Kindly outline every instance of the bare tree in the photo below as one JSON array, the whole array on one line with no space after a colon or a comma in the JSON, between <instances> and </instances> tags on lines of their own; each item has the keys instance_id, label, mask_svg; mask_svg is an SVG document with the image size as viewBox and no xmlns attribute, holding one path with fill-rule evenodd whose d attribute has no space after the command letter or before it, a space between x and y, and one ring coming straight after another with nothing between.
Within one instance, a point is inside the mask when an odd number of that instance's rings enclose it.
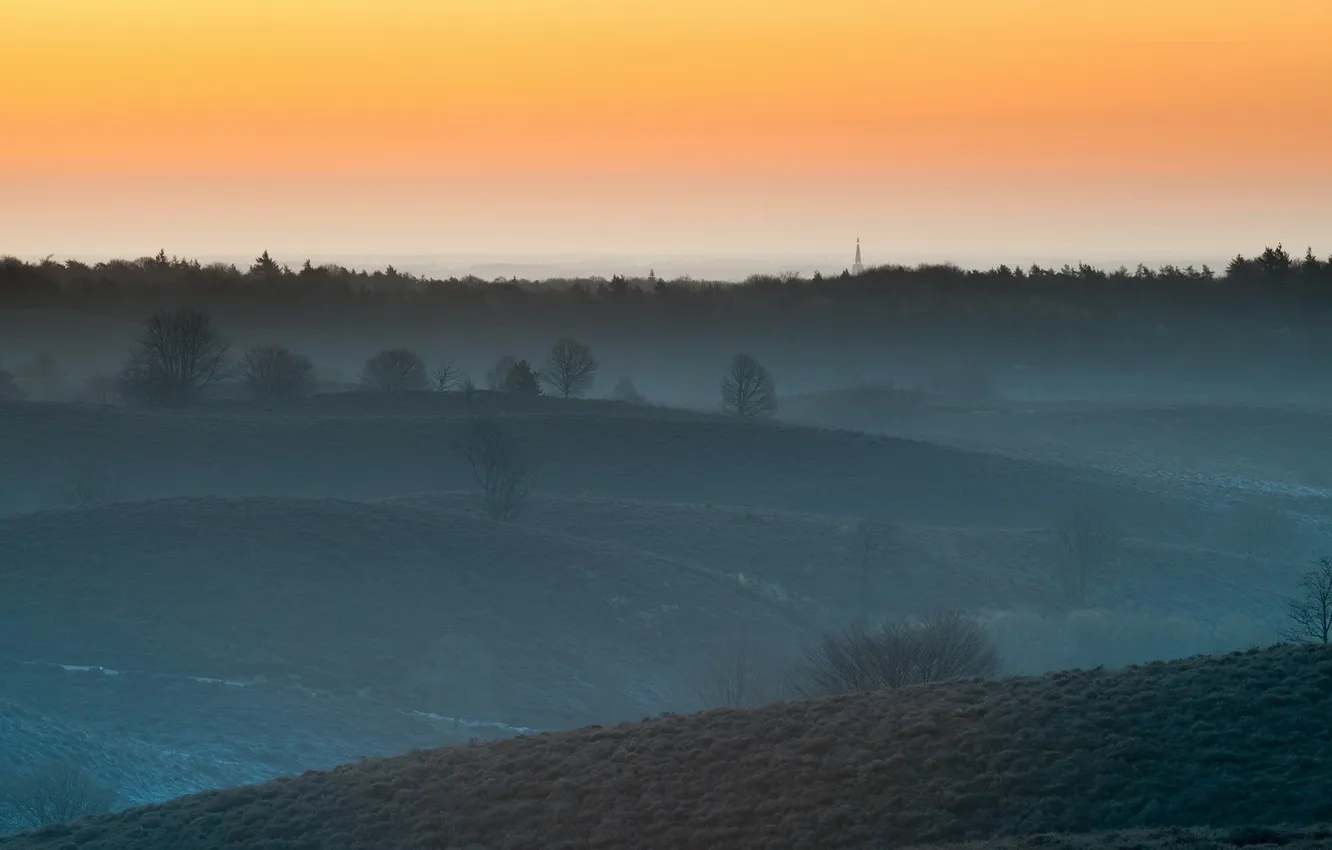
<instances>
[{"instance_id":1,"label":"bare tree","mask_svg":"<svg viewBox=\"0 0 1332 850\"><path fill-rule=\"evenodd\" d=\"M496 419L480 416L469 423L464 434L461 448L482 491L484 502L492 519L502 521L513 518L529 492L532 471L530 462L525 453L508 432Z\"/></svg>"},{"instance_id":2,"label":"bare tree","mask_svg":"<svg viewBox=\"0 0 1332 850\"><path fill-rule=\"evenodd\" d=\"M441 392L449 392L460 388L464 377L459 368L454 365L453 360L434 370L431 377L433 388Z\"/></svg>"},{"instance_id":3,"label":"bare tree","mask_svg":"<svg viewBox=\"0 0 1332 850\"><path fill-rule=\"evenodd\" d=\"M117 404L120 400L120 386L115 377L100 375L88 378L84 383L83 398L96 404L107 405Z\"/></svg>"},{"instance_id":4,"label":"bare tree","mask_svg":"<svg viewBox=\"0 0 1332 850\"><path fill-rule=\"evenodd\" d=\"M148 404L183 405L195 401L203 390L221 378L228 348L214 327L210 313L200 309L185 308L175 311L157 311L148 320L144 334L121 373L121 390L124 397Z\"/></svg>"},{"instance_id":5,"label":"bare tree","mask_svg":"<svg viewBox=\"0 0 1332 850\"><path fill-rule=\"evenodd\" d=\"M261 345L250 349L243 357L238 370L239 376L250 396L259 401L285 400L303 397L309 394L314 386L312 361L307 357L296 354L284 347L276 345Z\"/></svg>"},{"instance_id":6,"label":"bare tree","mask_svg":"<svg viewBox=\"0 0 1332 850\"><path fill-rule=\"evenodd\" d=\"M563 398L579 397L585 394L592 384L599 366L589 347L570 338L565 338L558 341L548 354L545 367L541 374L541 379Z\"/></svg>"},{"instance_id":7,"label":"bare tree","mask_svg":"<svg viewBox=\"0 0 1332 850\"><path fill-rule=\"evenodd\" d=\"M1056 531L1060 552L1059 567L1066 597L1072 604L1083 605L1087 603L1091 582L1110 565L1119 554L1121 542L1117 532L1094 511L1085 505L1074 509L1058 523Z\"/></svg>"},{"instance_id":8,"label":"bare tree","mask_svg":"<svg viewBox=\"0 0 1332 850\"><path fill-rule=\"evenodd\" d=\"M1300 595L1289 600L1288 614L1291 624L1285 633L1286 639L1293 642L1328 644L1332 637L1332 558L1325 557L1316 561L1317 569L1308 572L1302 577Z\"/></svg>"},{"instance_id":9,"label":"bare tree","mask_svg":"<svg viewBox=\"0 0 1332 850\"><path fill-rule=\"evenodd\" d=\"M429 384L424 361L417 353L409 349L383 350L367 360L362 370L361 381L363 386L381 392L398 392L412 390L425 390Z\"/></svg>"},{"instance_id":10,"label":"bare tree","mask_svg":"<svg viewBox=\"0 0 1332 850\"><path fill-rule=\"evenodd\" d=\"M747 354L737 354L733 359L730 371L722 381L722 403L724 411L744 419L772 417L776 412L777 403L773 379L768 370Z\"/></svg>"},{"instance_id":11,"label":"bare tree","mask_svg":"<svg viewBox=\"0 0 1332 850\"><path fill-rule=\"evenodd\" d=\"M829 636L807 652L807 666L797 680L796 688L804 697L899 687L930 682L997 675L1001 668L999 653L982 625L958 610L932 615L922 623L886 623L876 632L856 623L840 636Z\"/></svg>"},{"instance_id":12,"label":"bare tree","mask_svg":"<svg viewBox=\"0 0 1332 850\"><path fill-rule=\"evenodd\" d=\"M22 772L10 773L0 778L0 804L8 808L24 827L38 828L49 824L74 820L110 811L116 805L116 795L84 770L68 762L56 761Z\"/></svg>"}]
</instances>

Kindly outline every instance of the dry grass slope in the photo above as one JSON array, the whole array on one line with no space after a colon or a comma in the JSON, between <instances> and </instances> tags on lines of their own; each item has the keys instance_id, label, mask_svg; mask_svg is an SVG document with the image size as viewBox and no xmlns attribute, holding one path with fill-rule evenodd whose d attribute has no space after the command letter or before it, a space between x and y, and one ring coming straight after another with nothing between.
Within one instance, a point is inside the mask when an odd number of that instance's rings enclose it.
<instances>
[{"instance_id":1,"label":"dry grass slope","mask_svg":"<svg viewBox=\"0 0 1332 850\"><path fill-rule=\"evenodd\" d=\"M1112 671L1073 671L1034 678L962 683L773 705L749 711L720 710L380 759L251 787L208 793L0 841L3 850L207 848L451 848L767 848L902 847L929 842L1008 839L1053 832L1209 826L1225 830L1249 824L1313 824L1332 820L1329 711L1332 707L1332 648L1281 648ZM1028 839L996 847L1237 846L1259 833L1237 833L1237 841L1178 843L1187 833L1145 832L1128 836ZM1311 847L1327 840L1309 829L1281 832Z\"/></svg>"}]
</instances>

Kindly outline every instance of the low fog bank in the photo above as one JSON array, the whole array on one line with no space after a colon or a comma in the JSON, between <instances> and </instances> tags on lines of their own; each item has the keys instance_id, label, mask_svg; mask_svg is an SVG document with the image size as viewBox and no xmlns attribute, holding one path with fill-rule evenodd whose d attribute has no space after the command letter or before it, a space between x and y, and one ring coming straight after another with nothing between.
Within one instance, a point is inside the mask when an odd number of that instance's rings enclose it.
<instances>
[{"instance_id":1,"label":"low fog bank","mask_svg":"<svg viewBox=\"0 0 1332 850\"><path fill-rule=\"evenodd\" d=\"M536 286L424 281L394 273L368 283L336 270L285 271L265 255L245 274L159 258L110 269L6 265L0 321L0 696L0 807L15 827L41 819L24 805L47 782L74 782L102 809L268 778L378 755L543 730L973 676L1008 676L1226 652L1289 640L1326 642L1331 582L1332 444L1322 311L1295 309L1290 294L1254 296L1275 259L1234 263L1223 279L1197 272L1106 279L1115 296L1091 290L1087 270L1024 275L1002 299L957 270L890 270L820 282L774 277L731 288L654 280L558 281ZM1193 311L1151 291L1220 290L1224 303ZM129 295L94 290L119 274ZM217 287L162 291L168 280ZM1323 274L1316 260L1287 274Z\"/></svg>"}]
</instances>

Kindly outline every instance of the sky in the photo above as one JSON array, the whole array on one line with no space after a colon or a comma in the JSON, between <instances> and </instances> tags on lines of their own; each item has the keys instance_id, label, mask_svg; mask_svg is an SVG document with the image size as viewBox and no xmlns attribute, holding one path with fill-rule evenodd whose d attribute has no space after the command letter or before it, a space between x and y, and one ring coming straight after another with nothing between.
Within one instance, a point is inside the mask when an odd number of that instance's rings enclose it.
<instances>
[{"instance_id":1,"label":"sky","mask_svg":"<svg viewBox=\"0 0 1332 850\"><path fill-rule=\"evenodd\" d=\"M280 256L657 257L710 255L848 263L859 235L869 262L1059 258L1072 262L1216 261L1274 243L1332 254L1332 48L1332 2L1321 0L616 0L0 0L0 252L25 256L254 255L265 248Z\"/></svg>"}]
</instances>

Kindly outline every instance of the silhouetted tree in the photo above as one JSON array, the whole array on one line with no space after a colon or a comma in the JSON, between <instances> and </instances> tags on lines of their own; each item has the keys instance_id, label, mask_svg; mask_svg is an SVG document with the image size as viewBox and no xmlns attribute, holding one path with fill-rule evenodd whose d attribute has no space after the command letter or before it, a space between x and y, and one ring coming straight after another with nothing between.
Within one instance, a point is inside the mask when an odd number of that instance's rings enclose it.
<instances>
[{"instance_id":1,"label":"silhouetted tree","mask_svg":"<svg viewBox=\"0 0 1332 850\"><path fill-rule=\"evenodd\" d=\"M493 520L504 521L515 516L530 488L532 468L527 455L504 427L495 418L479 417L468 423L462 441L462 451L482 492L484 504Z\"/></svg>"},{"instance_id":2,"label":"silhouetted tree","mask_svg":"<svg viewBox=\"0 0 1332 850\"><path fill-rule=\"evenodd\" d=\"M442 392L448 392L458 389L463 377L461 370L450 361L434 371L431 377L433 389Z\"/></svg>"},{"instance_id":3,"label":"silhouetted tree","mask_svg":"<svg viewBox=\"0 0 1332 850\"><path fill-rule=\"evenodd\" d=\"M1316 561L1317 569L1308 572L1301 578L1301 594L1289 600L1288 615L1291 624L1284 635L1288 641L1305 643L1309 642L1326 644L1332 640L1332 558L1325 557Z\"/></svg>"},{"instance_id":4,"label":"silhouetted tree","mask_svg":"<svg viewBox=\"0 0 1332 850\"><path fill-rule=\"evenodd\" d=\"M424 362L417 353L409 349L383 350L366 361L360 379L363 386L381 392L397 392L427 389L428 379Z\"/></svg>"},{"instance_id":5,"label":"silhouetted tree","mask_svg":"<svg viewBox=\"0 0 1332 850\"><path fill-rule=\"evenodd\" d=\"M512 364L506 376L504 384L504 391L516 395L541 395L538 375L527 360L521 359Z\"/></svg>"},{"instance_id":6,"label":"silhouetted tree","mask_svg":"<svg viewBox=\"0 0 1332 850\"><path fill-rule=\"evenodd\" d=\"M931 616L922 623L888 623L872 631L857 623L838 636L828 636L807 652L807 666L796 679L796 688L804 697L895 688L931 682L997 675L1001 668L1000 655L982 625L957 610Z\"/></svg>"},{"instance_id":7,"label":"silhouetted tree","mask_svg":"<svg viewBox=\"0 0 1332 850\"><path fill-rule=\"evenodd\" d=\"M221 378L228 348L213 324L211 314L200 309L185 308L175 311L157 311L148 321L144 333L121 374L120 383L122 397L145 404L182 405L195 401L203 390Z\"/></svg>"},{"instance_id":8,"label":"silhouetted tree","mask_svg":"<svg viewBox=\"0 0 1332 850\"><path fill-rule=\"evenodd\" d=\"M770 372L749 355L737 353L732 362L730 371L722 381L722 403L724 411L742 418L761 418L773 416L777 409L777 403L774 383Z\"/></svg>"},{"instance_id":9,"label":"silhouetted tree","mask_svg":"<svg viewBox=\"0 0 1332 850\"><path fill-rule=\"evenodd\" d=\"M116 804L116 795L87 772L72 764L57 760L22 772L10 772L0 777L0 802L14 814L23 827L33 828L80 819L110 811Z\"/></svg>"},{"instance_id":10,"label":"silhouetted tree","mask_svg":"<svg viewBox=\"0 0 1332 850\"><path fill-rule=\"evenodd\" d=\"M279 345L261 345L250 349L243 358L239 366L239 377L251 398L262 401L287 400L307 396L312 390L314 385L312 361L308 358Z\"/></svg>"},{"instance_id":11,"label":"silhouetted tree","mask_svg":"<svg viewBox=\"0 0 1332 850\"><path fill-rule=\"evenodd\" d=\"M599 365L589 347L570 338L565 338L558 341L548 354L545 368L541 374L541 380L553 389L555 393L564 398L577 397L584 395L593 383Z\"/></svg>"}]
</instances>

